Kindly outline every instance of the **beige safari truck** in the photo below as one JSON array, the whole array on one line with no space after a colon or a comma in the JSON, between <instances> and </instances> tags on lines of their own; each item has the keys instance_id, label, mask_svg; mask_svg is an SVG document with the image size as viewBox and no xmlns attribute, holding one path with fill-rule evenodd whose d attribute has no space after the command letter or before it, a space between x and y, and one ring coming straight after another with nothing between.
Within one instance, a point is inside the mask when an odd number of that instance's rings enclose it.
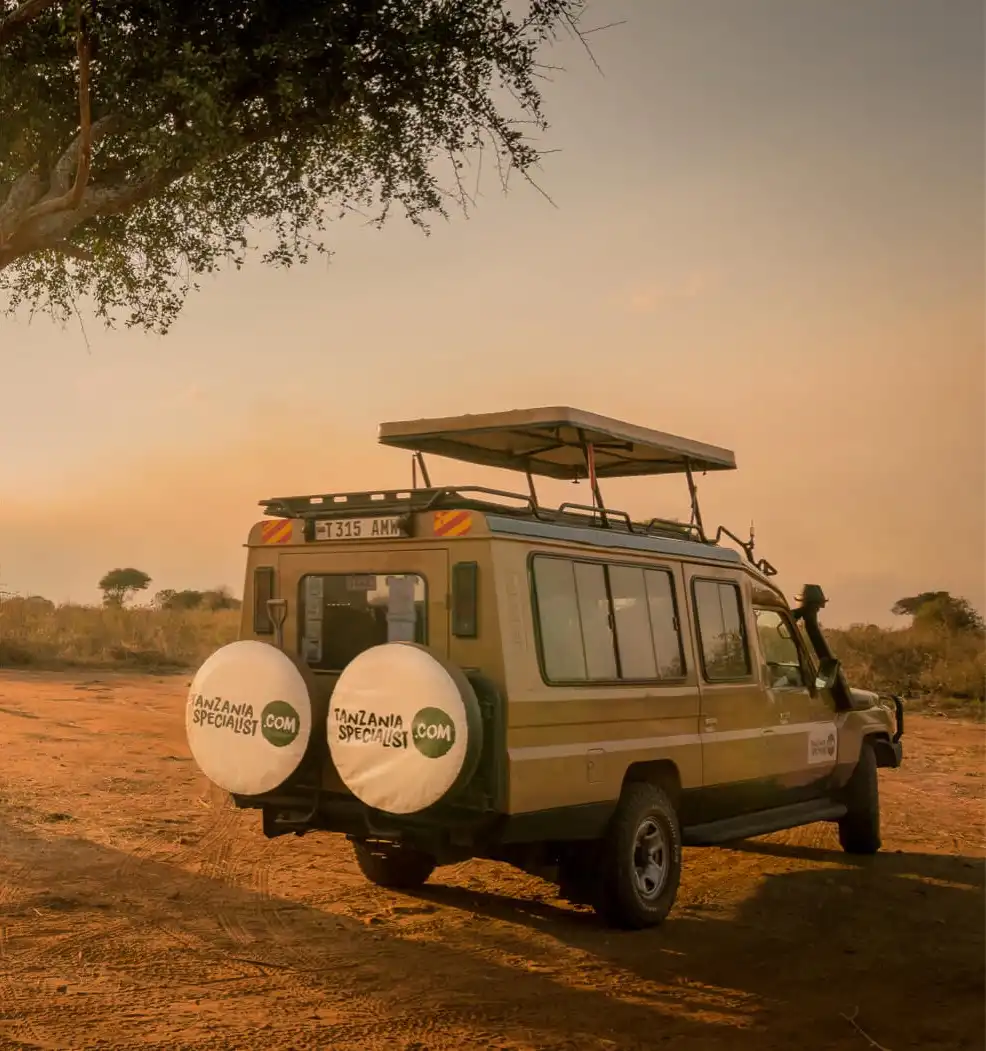
<instances>
[{"instance_id":1,"label":"beige safari truck","mask_svg":"<svg viewBox=\"0 0 986 1051\"><path fill-rule=\"evenodd\" d=\"M414 481L410 489L285 497L261 502L267 517L249 532L241 639L214 652L193 677L185 714L189 747L200 769L241 807L259 810L265 834L345 833L366 876L379 885L408 889L424 883L438 866L474 857L498 860L557 881L564 897L593 907L612 924L636 929L661 922L677 896L683 845L712 845L817 822L835 822L845 851L868 855L881 847L877 768L900 766L903 717L901 701L850 688L818 624L823 590L807 585L793 610L771 580L774 568L726 528L708 536L698 507L696 475L736 468L732 452L565 407L382 424L379 442L412 454ZM691 496L691 522L637 521L602 502L602 479L681 475ZM518 471L528 482L521 493L430 483L425 455ZM537 477L583 482L588 497L553 508L537 499Z\"/></svg>"}]
</instances>

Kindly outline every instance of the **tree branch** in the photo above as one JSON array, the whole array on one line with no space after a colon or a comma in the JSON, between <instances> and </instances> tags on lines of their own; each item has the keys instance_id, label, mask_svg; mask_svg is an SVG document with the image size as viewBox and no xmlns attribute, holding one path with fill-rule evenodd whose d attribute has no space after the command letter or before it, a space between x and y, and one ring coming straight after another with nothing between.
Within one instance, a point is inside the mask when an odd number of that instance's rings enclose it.
<instances>
[{"instance_id":1,"label":"tree branch","mask_svg":"<svg viewBox=\"0 0 986 1051\"><path fill-rule=\"evenodd\" d=\"M4 244L6 239L4 235L5 228L9 226L13 229L16 219L41 196L44 188L38 175L34 172L28 172L17 178L12 185L4 202L0 207L0 247Z\"/></svg>"},{"instance_id":2,"label":"tree branch","mask_svg":"<svg viewBox=\"0 0 986 1051\"><path fill-rule=\"evenodd\" d=\"M5 44L11 40L29 23L55 4L58 0L25 0L0 22L0 45Z\"/></svg>"},{"instance_id":3,"label":"tree branch","mask_svg":"<svg viewBox=\"0 0 986 1051\"><path fill-rule=\"evenodd\" d=\"M64 257L73 259L77 261L92 263L95 259L94 254L82 248L68 243L60 244L54 246L53 250Z\"/></svg>"},{"instance_id":4,"label":"tree branch","mask_svg":"<svg viewBox=\"0 0 986 1051\"><path fill-rule=\"evenodd\" d=\"M18 228L51 213L78 208L89 180L93 139L89 77L90 43L88 30L85 25L80 2L78 18L77 41L77 52L79 64L79 84L80 132L76 139L56 165L51 190L60 189L74 160L76 169L74 182L70 189L56 196L48 196L23 213L17 223Z\"/></svg>"},{"instance_id":5,"label":"tree branch","mask_svg":"<svg viewBox=\"0 0 986 1051\"><path fill-rule=\"evenodd\" d=\"M313 119L298 118L241 133L238 143L228 144L219 155L199 154L186 155L182 160L164 168L148 171L134 180L104 185L90 183L83 186L81 199L76 206L38 212L45 200L30 210L33 214L29 225L26 221L18 222L10 236L0 242L0 270L33 251L52 250L80 259L81 255L65 251L67 237L83 223L96 216L109 216L125 213L165 191L169 186L199 169L204 169L217 162L230 159L243 150L263 143L286 133L297 133L310 126Z\"/></svg>"}]
</instances>

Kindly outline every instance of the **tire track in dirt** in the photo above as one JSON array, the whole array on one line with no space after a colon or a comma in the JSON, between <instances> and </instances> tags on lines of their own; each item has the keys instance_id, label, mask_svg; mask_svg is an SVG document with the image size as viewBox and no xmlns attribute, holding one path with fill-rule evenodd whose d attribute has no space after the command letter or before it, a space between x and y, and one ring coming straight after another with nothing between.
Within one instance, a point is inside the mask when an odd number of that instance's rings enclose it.
<instances>
[{"instance_id":1,"label":"tire track in dirt","mask_svg":"<svg viewBox=\"0 0 986 1051\"><path fill-rule=\"evenodd\" d=\"M12 1018L21 1014L20 1020L8 1031L14 1039L25 1040L41 1046L43 1037L35 1026L31 1008L34 998L32 991L21 979L14 980L22 959L21 952L12 952L10 943L13 936L21 936L28 928L27 923L12 923L8 918L22 896L21 888L25 885L28 872L27 865L17 865L0 874L0 1004L4 1005L3 1016L0 1016L0 1026L6 1027L1 1019L8 1014Z\"/></svg>"}]
</instances>

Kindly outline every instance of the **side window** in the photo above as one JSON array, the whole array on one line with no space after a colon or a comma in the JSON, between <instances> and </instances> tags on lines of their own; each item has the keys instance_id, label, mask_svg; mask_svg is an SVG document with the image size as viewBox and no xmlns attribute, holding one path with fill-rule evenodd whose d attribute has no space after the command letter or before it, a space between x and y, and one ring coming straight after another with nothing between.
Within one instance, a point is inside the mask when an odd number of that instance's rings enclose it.
<instances>
[{"instance_id":1,"label":"side window","mask_svg":"<svg viewBox=\"0 0 986 1051\"><path fill-rule=\"evenodd\" d=\"M615 629L619 654L621 677L625 679L656 679L658 674L651 629L645 575L643 569L627 566L610 566L609 572L612 597Z\"/></svg>"},{"instance_id":2,"label":"side window","mask_svg":"<svg viewBox=\"0 0 986 1051\"><path fill-rule=\"evenodd\" d=\"M539 557L532 560L544 672L547 679L556 682L586 680L586 663L582 637L573 563L567 559Z\"/></svg>"},{"instance_id":3,"label":"side window","mask_svg":"<svg viewBox=\"0 0 986 1051\"><path fill-rule=\"evenodd\" d=\"M763 659L767 666L768 676L766 685L774 689L788 687L802 688L805 684L800 655L789 620L776 610L754 609L758 639Z\"/></svg>"},{"instance_id":4,"label":"side window","mask_svg":"<svg viewBox=\"0 0 986 1051\"><path fill-rule=\"evenodd\" d=\"M742 620L740 592L738 586L732 583L703 580L694 580L693 591L703 665L706 679L712 681L742 678L750 673L750 662Z\"/></svg>"},{"instance_id":5,"label":"side window","mask_svg":"<svg viewBox=\"0 0 986 1051\"><path fill-rule=\"evenodd\" d=\"M647 570L645 574L647 597L659 678L674 678L683 677L685 673L682 645L671 574L662 570Z\"/></svg>"},{"instance_id":6,"label":"side window","mask_svg":"<svg viewBox=\"0 0 986 1051\"><path fill-rule=\"evenodd\" d=\"M544 676L549 682L648 681L682 677L685 670L671 575L667 571L630 566L577 561L540 555L533 559L533 574Z\"/></svg>"},{"instance_id":7,"label":"side window","mask_svg":"<svg viewBox=\"0 0 986 1051\"><path fill-rule=\"evenodd\" d=\"M574 567L585 657L587 678L591 680L612 680L617 678L616 658L604 566L600 564L577 562Z\"/></svg>"}]
</instances>

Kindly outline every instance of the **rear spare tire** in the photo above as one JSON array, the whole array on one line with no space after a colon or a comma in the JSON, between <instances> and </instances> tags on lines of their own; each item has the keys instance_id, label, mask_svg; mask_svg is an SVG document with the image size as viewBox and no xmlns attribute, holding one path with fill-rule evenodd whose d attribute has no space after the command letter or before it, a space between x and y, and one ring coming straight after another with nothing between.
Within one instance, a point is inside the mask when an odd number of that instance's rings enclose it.
<instances>
[{"instance_id":1,"label":"rear spare tire","mask_svg":"<svg viewBox=\"0 0 986 1051\"><path fill-rule=\"evenodd\" d=\"M395 815L415 814L453 795L474 775L482 748L482 719L476 695L462 671L422 645L401 642L381 644L362 652L344 669L333 691L328 710L327 731L330 756L343 783L362 802L372 808Z\"/></svg>"},{"instance_id":2,"label":"rear spare tire","mask_svg":"<svg viewBox=\"0 0 986 1051\"><path fill-rule=\"evenodd\" d=\"M300 766L311 738L312 710L309 689L299 667L283 651L260 641L241 640L222 647L209 657L194 675L186 705L186 737L194 760L209 780L229 793L255 797L280 787Z\"/></svg>"}]
</instances>

